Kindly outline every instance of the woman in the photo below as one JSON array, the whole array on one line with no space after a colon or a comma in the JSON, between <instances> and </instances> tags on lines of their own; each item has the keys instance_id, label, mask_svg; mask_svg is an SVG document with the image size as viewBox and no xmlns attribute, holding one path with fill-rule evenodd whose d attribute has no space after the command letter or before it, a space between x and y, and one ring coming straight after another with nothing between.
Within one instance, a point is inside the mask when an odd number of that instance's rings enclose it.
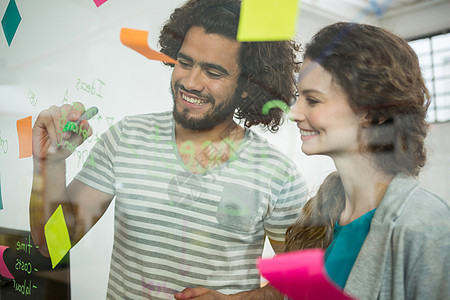
<instances>
[{"instance_id":1,"label":"woman","mask_svg":"<svg viewBox=\"0 0 450 300\"><path fill-rule=\"evenodd\" d=\"M327 177L317 193L304 207L301 216L286 232L286 251L314 248L325 248L325 266L330 277L348 293L360 299L450 299L450 204L420 188L415 178L425 163L426 111L429 104L429 95L424 83L417 57L414 52L404 40L378 27L349 23L336 23L319 31L305 50L305 59L299 79L299 99L293 106L290 113L300 130L303 152L309 155L321 154L333 158L337 171Z\"/></svg>"}]
</instances>

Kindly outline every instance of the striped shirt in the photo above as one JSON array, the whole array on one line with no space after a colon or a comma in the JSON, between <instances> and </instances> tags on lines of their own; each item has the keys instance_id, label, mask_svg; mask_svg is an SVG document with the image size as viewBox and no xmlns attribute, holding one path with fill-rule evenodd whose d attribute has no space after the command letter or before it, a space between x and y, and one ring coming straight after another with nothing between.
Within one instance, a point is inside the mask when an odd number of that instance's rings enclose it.
<instances>
[{"instance_id":1,"label":"striped shirt","mask_svg":"<svg viewBox=\"0 0 450 300\"><path fill-rule=\"evenodd\" d=\"M115 196L115 230L107 299L173 299L173 295L187 287L203 286L227 294L259 288L260 278L256 265L256 259L261 256L266 233L272 240L283 241L286 228L296 220L305 201L307 186L293 162L252 131L246 130L245 137L228 161L206 172L195 174L189 171L181 158L175 141L174 124L171 112L126 117L106 131L91 151L95 163L87 164L75 178L96 189Z\"/></svg>"}]
</instances>

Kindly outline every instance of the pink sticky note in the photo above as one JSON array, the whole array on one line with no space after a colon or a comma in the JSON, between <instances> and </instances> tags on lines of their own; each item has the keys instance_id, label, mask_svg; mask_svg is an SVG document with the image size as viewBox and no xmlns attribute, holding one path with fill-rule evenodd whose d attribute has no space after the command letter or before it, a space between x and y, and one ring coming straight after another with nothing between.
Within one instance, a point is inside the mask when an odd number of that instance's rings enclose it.
<instances>
[{"instance_id":1,"label":"pink sticky note","mask_svg":"<svg viewBox=\"0 0 450 300\"><path fill-rule=\"evenodd\" d=\"M108 0L93 0L96 6L98 7L107 1Z\"/></svg>"},{"instance_id":2,"label":"pink sticky note","mask_svg":"<svg viewBox=\"0 0 450 300\"><path fill-rule=\"evenodd\" d=\"M32 155L32 118L30 115L29 117L18 120L16 126L17 124L17 128L19 143L19 158L24 158L33 156Z\"/></svg>"},{"instance_id":3,"label":"pink sticky note","mask_svg":"<svg viewBox=\"0 0 450 300\"><path fill-rule=\"evenodd\" d=\"M170 57L164 54L151 49L148 45L147 41L148 37L148 31L138 30L126 28L122 28L120 34L120 39L123 44L128 47L134 50L148 58L148 59L157 60L164 62L176 64L176 61Z\"/></svg>"},{"instance_id":4,"label":"pink sticky note","mask_svg":"<svg viewBox=\"0 0 450 300\"><path fill-rule=\"evenodd\" d=\"M4 246L0 246L0 275L7 278L14 279L14 276L11 274L6 265L3 258L4 251L10 247Z\"/></svg>"},{"instance_id":5,"label":"pink sticky note","mask_svg":"<svg viewBox=\"0 0 450 300\"><path fill-rule=\"evenodd\" d=\"M257 264L262 276L268 280L271 285L290 298L294 300L300 299L309 300L331 299L336 300L350 300L354 299L343 292L341 288L334 283L327 275L324 265L324 253L323 249L308 249L305 250L281 254L269 259L259 259Z\"/></svg>"}]
</instances>

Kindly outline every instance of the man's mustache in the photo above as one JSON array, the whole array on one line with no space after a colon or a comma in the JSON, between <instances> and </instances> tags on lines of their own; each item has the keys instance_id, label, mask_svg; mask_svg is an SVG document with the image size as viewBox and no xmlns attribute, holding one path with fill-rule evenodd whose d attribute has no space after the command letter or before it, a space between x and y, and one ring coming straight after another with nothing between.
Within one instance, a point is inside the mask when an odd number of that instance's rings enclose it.
<instances>
[{"instance_id":1,"label":"man's mustache","mask_svg":"<svg viewBox=\"0 0 450 300\"><path fill-rule=\"evenodd\" d=\"M187 89L181 84L175 84L175 90L179 90L189 94L193 95L197 97L206 99L213 104L215 103L214 98L209 95L205 95L200 92L193 90L192 91Z\"/></svg>"}]
</instances>

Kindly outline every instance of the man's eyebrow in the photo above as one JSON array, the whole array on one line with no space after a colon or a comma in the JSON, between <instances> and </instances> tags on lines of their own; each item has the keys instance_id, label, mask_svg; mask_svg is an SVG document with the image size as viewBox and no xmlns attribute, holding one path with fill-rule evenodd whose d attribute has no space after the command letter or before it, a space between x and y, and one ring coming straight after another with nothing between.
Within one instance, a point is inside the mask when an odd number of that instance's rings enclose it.
<instances>
[{"instance_id":1,"label":"man's eyebrow","mask_svg":"<svg viewBox=\"0 0 450 300\"><path fill-rule=\"evenodd\" d=\"M211 63L200 63L200 65L206 67L210 69L214 69L217 70L225 75L229 75L229 73L225 68L220 65Z\"/></svg>"},{"instance_id":2,"label":"man's eyebrow","mask_svg":"<svg viewBox=\"0 0 450 300\"><path fill-rule=\"evenodd\" d=\"M179 51L177 58L181 58L187 60L191 62L193 61L193 59L187 55L180 52Z\"/></svg>"},{"instance_id":3,"label":"man's eyebrow","mask_svg":"<svg viewBox=\"0 0 450 300\"><path fill-rule=\"evenodd\" d=\"M214 69L224 74L225 75L229 75L229 73L225 68L218 64L211 63L205 62L200 62L202 63L198 63L203 67L205 67L210 69ZM189 61L192 62L194 61L191 57L183 53L179 52L178 54L178 58L181 58Z\"/></svg>"}]
</instances>

